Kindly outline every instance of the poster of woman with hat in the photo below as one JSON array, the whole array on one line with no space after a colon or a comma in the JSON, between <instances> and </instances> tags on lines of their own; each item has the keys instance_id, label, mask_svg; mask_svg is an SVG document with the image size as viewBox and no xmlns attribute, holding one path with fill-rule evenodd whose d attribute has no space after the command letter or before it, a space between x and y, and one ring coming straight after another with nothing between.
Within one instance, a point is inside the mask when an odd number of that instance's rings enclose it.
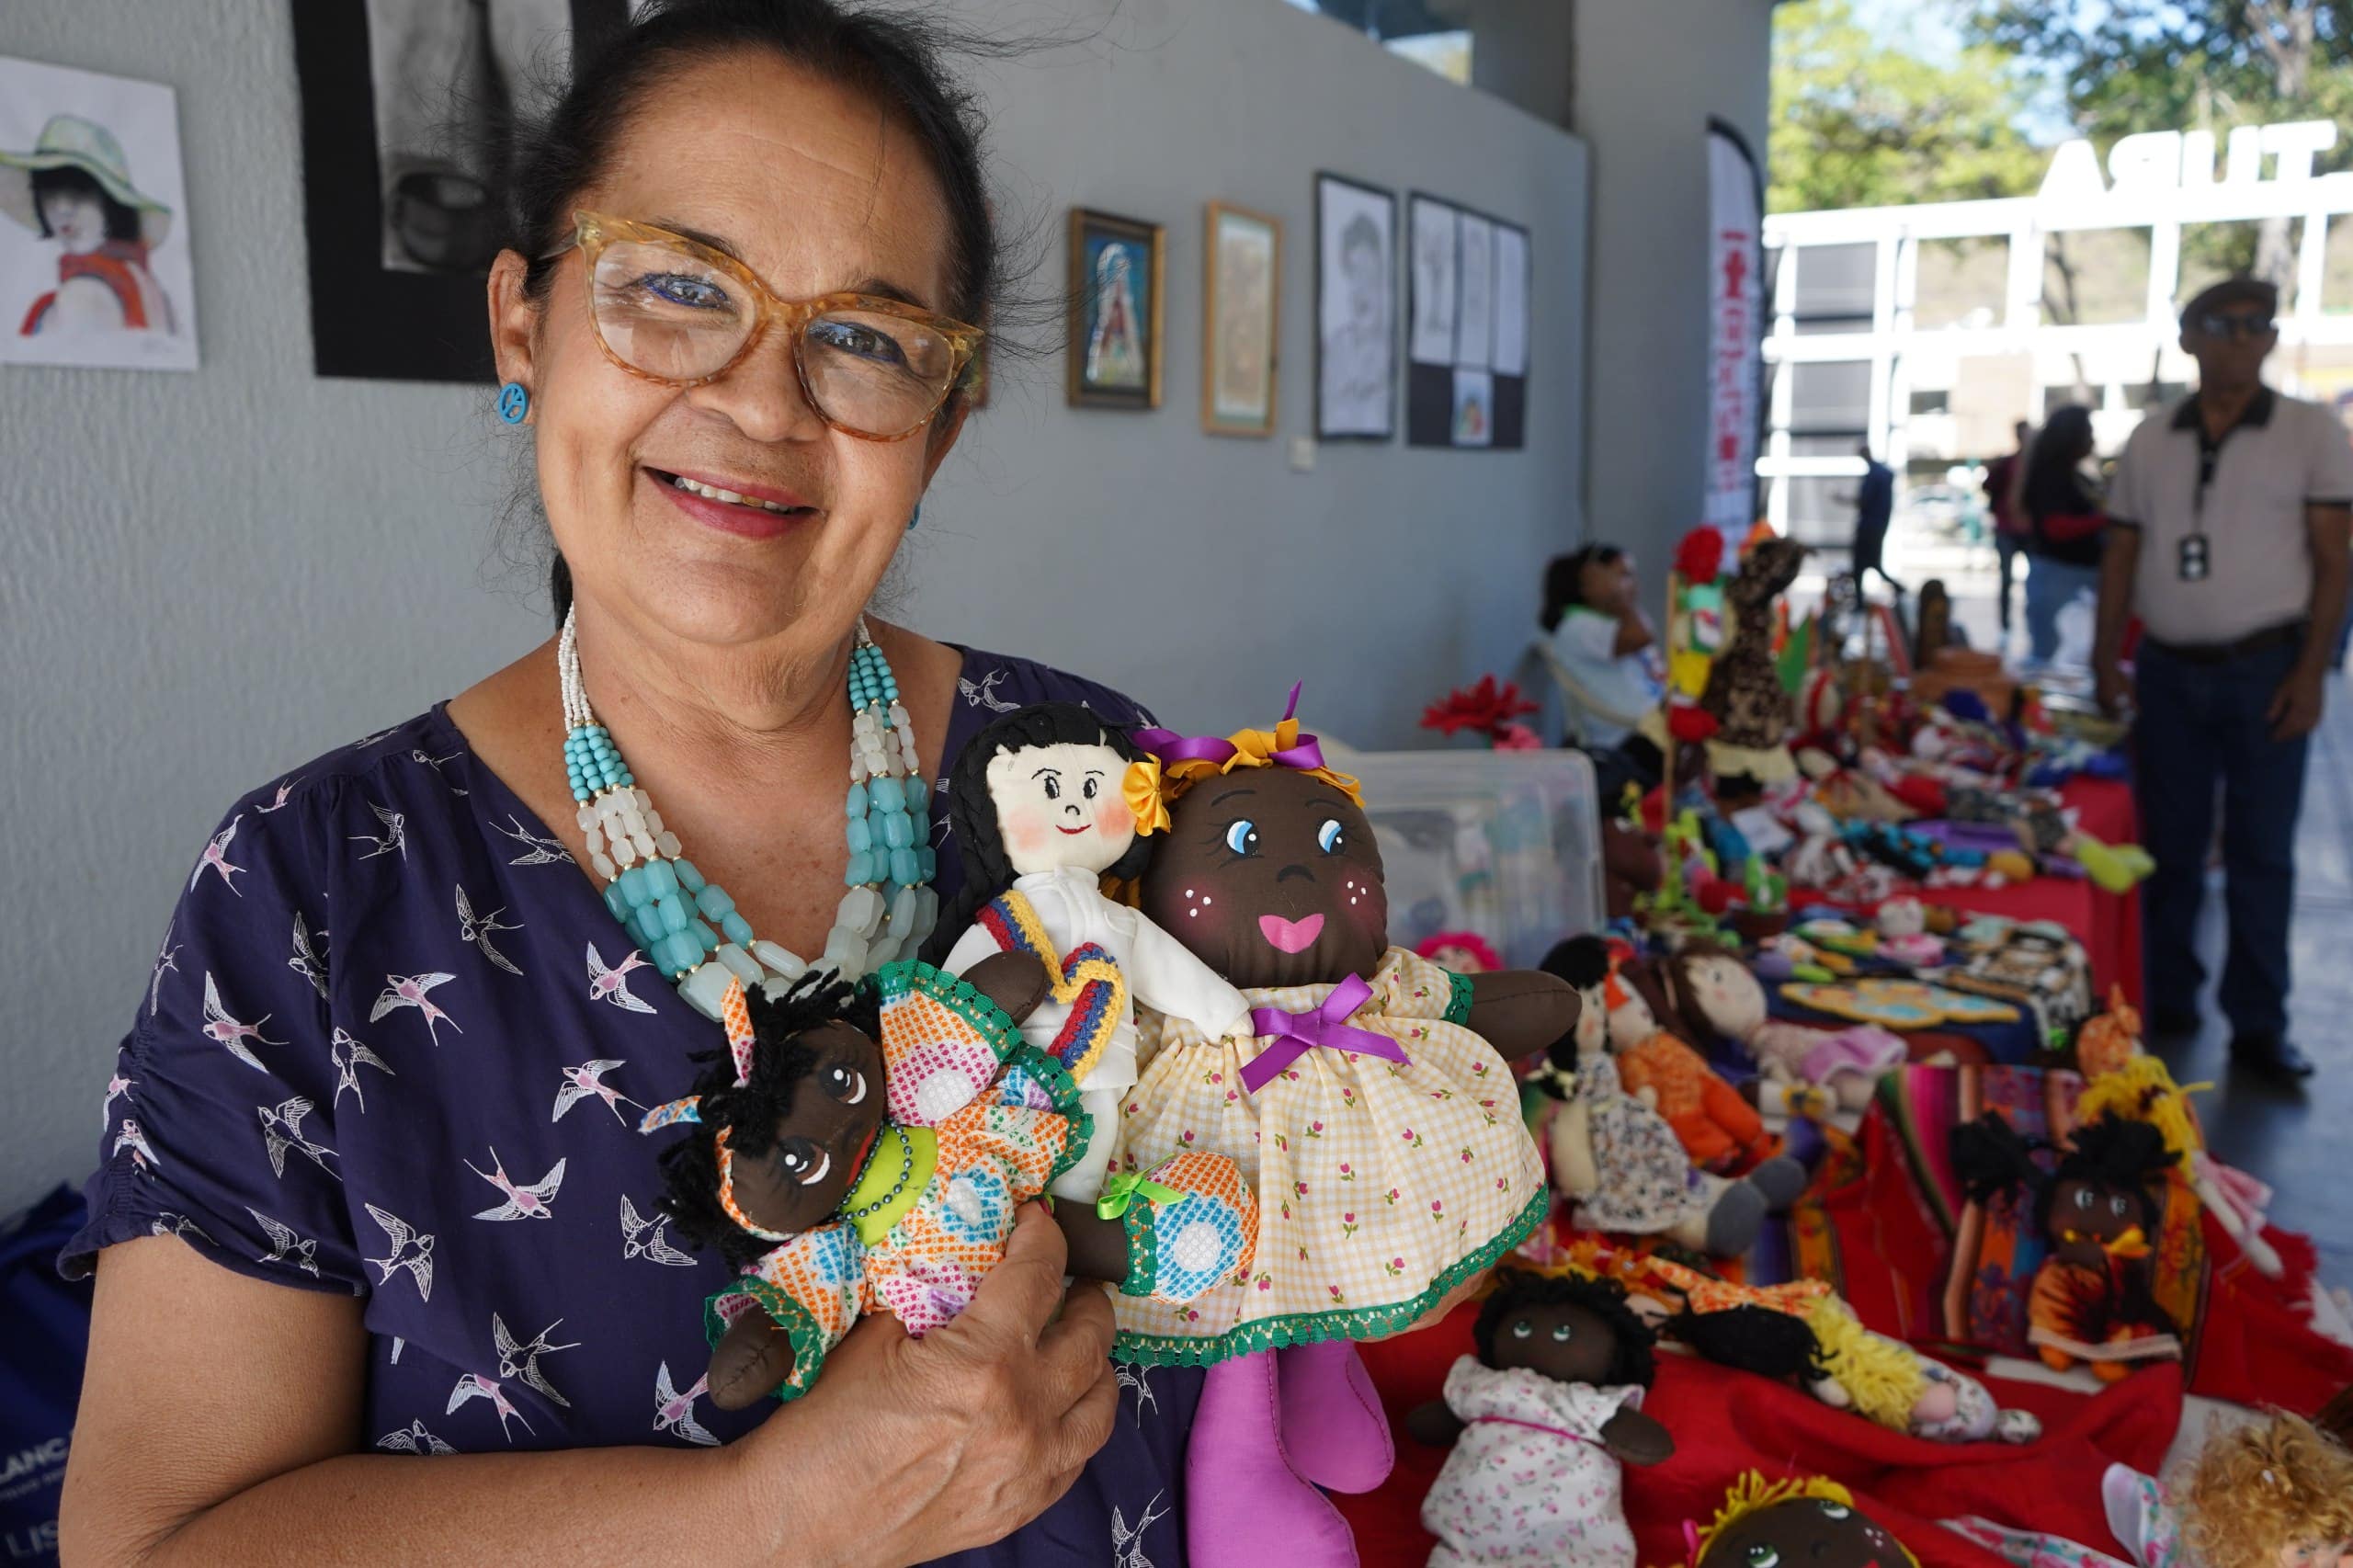
<instances>
[{"instance_id":1,"label":"poster of woman with hat","mask_svg":"<svg viewBox=\"0 0 2353 1568\"><path fill-rule=\"evenodd\" d=\"M169 86L10 59L0 59L0 358L5 362L195 369L193 281L181 209L184 199L175 92Z\"/></svg>"}]
</instances>

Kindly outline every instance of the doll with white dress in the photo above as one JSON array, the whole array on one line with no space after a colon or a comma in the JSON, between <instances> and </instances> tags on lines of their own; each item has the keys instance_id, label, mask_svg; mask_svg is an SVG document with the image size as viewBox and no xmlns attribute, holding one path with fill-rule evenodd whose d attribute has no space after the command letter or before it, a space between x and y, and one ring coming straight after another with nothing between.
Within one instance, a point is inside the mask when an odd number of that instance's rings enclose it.
<instances>
[{"instance_id":1,"label":"doll with white dress","mask_svg":"<svg viewBox=\"0 0 2353 1568\"><path fill-rule=\"evenodd\" d=\"M966 870L965 895L936 928L933 946L953 943L931 961L957 975L999 951L1031 952L1046 969L1049 994L1020 1025L1024 1040L1058 1062L1077 1085L1095 1133L1085 1153L1052 1185L1052 1194L1091 1203L1100 1190L1118 1143L1120 1101L1138 1078L1136 1004L1189 1021L1212 1039L1245 1024L1250 1007L1242 994L1145 915L1104 895L1103 881L1132 879L1149 853L1124 788L1128 768L1143 756L1126 734L1078 704L1056 702L1022 708L984 728L961 753L950 776L950 823Z\"/></svg>"}]
</instances>

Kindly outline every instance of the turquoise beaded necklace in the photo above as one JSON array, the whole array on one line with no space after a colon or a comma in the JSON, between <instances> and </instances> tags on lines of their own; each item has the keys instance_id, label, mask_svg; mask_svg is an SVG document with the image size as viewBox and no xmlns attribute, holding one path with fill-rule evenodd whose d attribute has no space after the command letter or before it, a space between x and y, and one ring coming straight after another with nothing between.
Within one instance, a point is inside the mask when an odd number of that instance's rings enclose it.
<instances>
[{"instance_id":1,"label":"turquoise beaded necklace","mask_svg":"<svg viewBox=\"0 0 2353 1568\"><path fill-rule=\"evenodd\" d=\"M859 619L848 677L852 731L849 788L846 804L847 891L823 952L812 960L757 937L729 894L689 862L589 705L580 676L574 616L566 613L557 656L566 726L564 763L593 868L603 881L606 906L650 960L695 1008L717 1021L730 979L776 997L811 969L829 970L852 981L915 952L931 932L938 917L937 858L927 833L928 786L917 757L913 727L887 659Z\"/></svg>"}]
</instances>

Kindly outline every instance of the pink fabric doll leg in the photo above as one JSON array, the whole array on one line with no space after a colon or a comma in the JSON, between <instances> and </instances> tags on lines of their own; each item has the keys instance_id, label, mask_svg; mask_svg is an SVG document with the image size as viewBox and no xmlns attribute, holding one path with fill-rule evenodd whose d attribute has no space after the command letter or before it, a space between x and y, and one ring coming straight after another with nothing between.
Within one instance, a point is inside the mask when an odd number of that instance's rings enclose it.
<instances>
[{"instance_id":1,"label":"pink fabric doll leg","mask_svg":"<svg viewBox=\"0 0 2353 1568\"><path fill-rule=\"evenodd\" d=\"M1282 1441L1296 1468L1306 1479L1329 1491L1354 1494L1371 1491L1389 1477L1396 1454L1386 1414L1355 1345L1345 1340L1288 1346L1276 1353Z\"/></svg>"},{"instance_id":2,"label":"pink fabric doll leg","mask_svg":"<svg viewBox=\"0 0 2353 1568\"><path fill-rule=\"evenodd\" d=\"M1188 1445L1186 1522L1188 1559L1197 1568L1259 1568L1278 1561L1289 1568L1358 1568L1352 1530L1326 1497L1301 1473L1283 1445L1276 1352L1262 1351L1213 1366L1207 1375Z\"/></svg>"}]
</instances>

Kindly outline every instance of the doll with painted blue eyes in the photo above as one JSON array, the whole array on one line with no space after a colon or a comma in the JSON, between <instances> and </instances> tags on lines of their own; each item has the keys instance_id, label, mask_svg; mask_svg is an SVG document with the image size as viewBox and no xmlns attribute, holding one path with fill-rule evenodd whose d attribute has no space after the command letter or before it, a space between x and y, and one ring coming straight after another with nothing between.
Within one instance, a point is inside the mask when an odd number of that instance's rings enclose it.
<instances>
[{"instance_id":1,"label":"doll with painted blue eyes","mask_svg":"<svg viewBox=\"0 0 2353 1568\"><path fill-rule=\"evenodd\" d=\"M1673 1456L1674 1443L1665 1427L1640 1409L1654 1373L1653 1334L1629 1305L1625 1289L1611 1279L1546 1276L1507 1271L1473 1327L1477 1354L1460 1357L1447 1376L1443 1398L1409 1414L1406 1429L1418 1440L1453 1448L1423 1506L1422 1522L1439 1540L1429 1560L1432 1568L1475 1564L1557 1568L1633 1568L1637 1551L1621 1506L1622 1464L1654 1465Z\"/></svg>"}]
</instances>

